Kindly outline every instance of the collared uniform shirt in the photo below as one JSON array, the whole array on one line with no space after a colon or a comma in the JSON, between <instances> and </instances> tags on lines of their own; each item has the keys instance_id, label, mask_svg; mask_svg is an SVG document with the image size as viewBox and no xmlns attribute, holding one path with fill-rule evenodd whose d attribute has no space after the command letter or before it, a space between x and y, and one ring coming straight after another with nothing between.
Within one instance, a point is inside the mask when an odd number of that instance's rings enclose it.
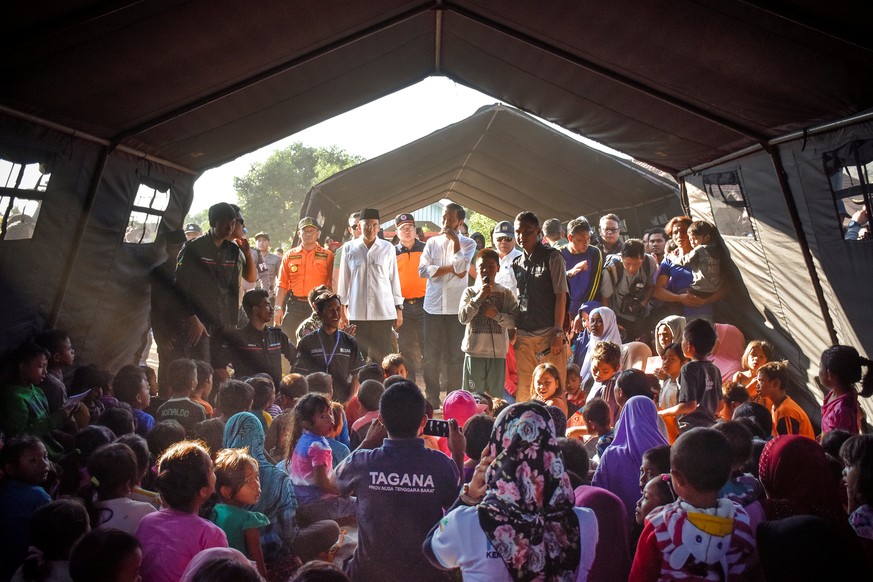
<instances>
[{"instance_id":1,"label":"collared uniform shirt","mask_svg":"<svg viewBox=\"0 0 873 582\"><path fill-rule=\"evenodd\" d=\"M234 326L238 318L239 302L240 275L245 258L240 249L234 242L224 240L216 248L212 235L206 235L185 244L178 255L175 276L175 282L182 305L182 316L186 317L194 314L210 330L219 325L226 327Z\"/></svg>"},{"instance_id":2,"label":"collared uniform shirt","mask_svg":"<svg viewBox=\"0 0 873 582\"><path fill-rule=\"evenodd\" d=\"M221 359L222 363L229 363L233 365L236 378L240 378L262 373L268 373L278 387L282 377L281 359L283 355L292 366L296 359L296 349L287 336L280 328L267 326L261 332L249 324L241 328L229 331L223 339Z\"/></svg>"},{"instance_id":3,"label":"collared uniform shirt","mask_svg":"<svg viewBox=\"0 0 873 582\"><path fill-rule=\"evenodd\" d=\"M353 375L364 365L356 339L342 331L337 331L337 335L329 336L322 328L302 338L297 347L298 353L294 368L294 372L306 375L313 372L324 372L330 374L333 379L334 399L339 402L344 402L352 396Z\"/></svg>"},{"instance_id":4,"label":"collared uniform shirt","mask_svg":"<svg viewBox=\"0 0 873 582\"><path fill-rule=\"evenodd\" d=\"M311 290L320 285L331 286L332 281L333 253L317 244L313 249L308 251L300 245L286 252L280 265L278 287L285 289L295 297L306 298Z\"/></svg>"},{"instance_id":5,"label":"collared uniform shirt","mask_svg":"<svg viewBox=\"0 0 873 582\"><path fill-rule=\"evenodd\" d=\"M403 305L395 248L387 241L377 238L369 248L363 243L363 237L346 244L343 250L337 292L343 305L347 306L349 319L360 321L380 321L395 320L397 316L395 306Z\"/></svg>"},{"instance_id":6,"label":"collared uniform shirt","mask_svg":"<svg viewBox=\"0 0 873 582\"><path fill-rule=\"evenodd\" d=\"M516 277L513 268L513 262L516 257L524 253L516 247L514 247L508 254L500 259L499 264L499 270L494 282L499 284L508 289L513 293L516 298L518 297L518 290Z\"/></svg>"},{"instance_id":7,"label":"collared uniform shirt","mask_svg":"<svg viewBox=\"0 0 873 582\"><path fill-rule=\"evenodd\" d=\"M411 248L407 248L399 241L395 246L398 270L400 279L401 291L404 299L415 299L424 297L426 292L427 280L420 275L418 270L420 259L425 247L425 243L416 239Z\"/></svg>"},{"instance_id":8,"label":"collared uniform shirt","mask_svg":"<svg viewBox=\"0 0 873 582\"><path fill-rule=\"evenodd\" d=\"M476 252L476 242L472 239L459 234L460 252L453 253L453 243L444 235L439 235L428 240L420 260L418 269L420 276L428 278L424 306L424 310L428 313L434 315L458 315L461 297L468 285L467 273ZM449 274L433 277L439 268L451 264L455 273L464 273L463 277L459 277Z\"/></svg>"}]
</instances>

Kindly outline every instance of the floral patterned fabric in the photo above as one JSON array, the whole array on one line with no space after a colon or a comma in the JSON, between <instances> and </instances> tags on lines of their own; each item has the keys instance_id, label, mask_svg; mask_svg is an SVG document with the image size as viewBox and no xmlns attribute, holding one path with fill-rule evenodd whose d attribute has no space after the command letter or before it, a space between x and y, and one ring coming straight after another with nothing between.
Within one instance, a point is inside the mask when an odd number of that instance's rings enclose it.
<instances>
[{"instance_id":1,"label":"floral patterned fabric","mask_svg":"<svg viewBox=\"0 0 873 582\"><path fill-rule=\"evenodd\" d=\"M574 496L555 437L553 421L545 407L535 401L510 405L498 417L489 443L490 453L496 457L486 472L486 494L478 509L479 522L493 546L500 555L514 580L573 580L580 560L580 539L578 519L573 511Z\"/></svg>"}]
</instances>

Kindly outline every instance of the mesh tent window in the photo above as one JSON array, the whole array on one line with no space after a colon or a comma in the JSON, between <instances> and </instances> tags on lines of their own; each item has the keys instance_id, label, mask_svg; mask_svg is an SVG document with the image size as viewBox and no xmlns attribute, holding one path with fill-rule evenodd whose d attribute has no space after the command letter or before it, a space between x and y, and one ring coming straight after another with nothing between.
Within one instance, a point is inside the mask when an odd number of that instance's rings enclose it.
<instances>
[{"instance_id":1,"label":"mesh tent window","mask_svg":"<svg viewBox=\"0 0 873 582\"><path fill-rule=\"evenodd\" d=\"M0 208L2 219L0 223L0 240L25 240L33 237L47 186L51 177L50 164L35 162L28 163L15 161L0 156Z\"/></svg>"},{"instance_id":2,"label":"mesh tent window","mask_svg":"<svg viewBox=\"0 0 873 582\"><path fill-rule=\"evenodd\" d=\"M719 172L707 174L702 177L703 186L710 203L713 219L721 235L758 239L751 217L739 171L734 171Z\"/></svg>"},{"instance_id":3,"label":"mesh tent window","mask_svg":"<svg viewBox=\"0 0 873 582\"><path fill-rule=\"evenodd\" d=\"M857 240L858 231L849 228L853 214L861 210L866 210L868 218L873 217L873 187L869 178L873 172L873 139L852 141L831 152L826 152L823 156L824 171L827 175L833 198L836 216L841 228L842 239Z\"/></svg>"},{"instance_id":4,"label":"mesh tent window","mask_svg":"<svg viewBox=\"0 0 873 582\"><path fill-rule=\"evenodd\" d=\"M165 211L169 205L171 194L170 185L158 183L153 181L145 181L140 183L133 203L124 236L124 242L131 244L149 244L155 241Z\"/></svg>"}]
</instances>

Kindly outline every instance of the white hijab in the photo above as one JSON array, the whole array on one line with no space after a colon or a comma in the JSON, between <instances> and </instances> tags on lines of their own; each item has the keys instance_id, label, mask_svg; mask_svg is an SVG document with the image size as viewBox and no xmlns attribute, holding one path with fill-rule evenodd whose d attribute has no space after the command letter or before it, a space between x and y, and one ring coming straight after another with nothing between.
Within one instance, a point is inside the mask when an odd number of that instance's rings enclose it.
<instances>
[{"instance_id":1,"label":"white hijab","mask_svg":"<svg viewBox=\"0 0 873 582\"><path fill-rule=\"evenodd\" d=\"M601 336L592 335L583 362L580 373L582 380L582 386L585 387L590 379L592 379L590 368L591 368L591 359L594 348L599 341L609 341L620 347L622 344L620 333L616 320L615 312L607 307L600 307L592 310L589 318L598 313L603 321L604 328Z\"/></svg>"}]
</instances>

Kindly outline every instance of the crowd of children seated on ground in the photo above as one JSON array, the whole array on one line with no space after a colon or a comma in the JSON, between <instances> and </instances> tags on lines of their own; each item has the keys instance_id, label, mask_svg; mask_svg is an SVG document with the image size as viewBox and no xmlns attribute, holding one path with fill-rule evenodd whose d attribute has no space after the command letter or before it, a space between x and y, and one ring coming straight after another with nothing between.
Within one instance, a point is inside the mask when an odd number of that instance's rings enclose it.
<instances>
[{"instance_id":1,"label":"crowd of children seated on ground","mask_svg":"<svg viewBox=\"0 0 873 582\"><path fill-rule=\"evenodd\" d=\"M863 420L857 397L873 394L871 363L848 346L833 346L822 353L820 382L826 388L819 441L805 412L786 393L789 372L766 342L751 341L730 378L707 358L717 341L715 326L705 321L670 317L654 329L662 364L653 376L621 365L621 351L609 339L614 317L603 307L591 310L584 332L591 335L585 358L595 384L584 392L577 363L569 363L567 387L552 364L540 364L533 374L532 401L514 404L461 390L450 393L444 402L445 436L421 435L433 411L416 385L406 379L404 358L396 354L360 370L354 383L354 403L334 402L330 374L288 374L277 388L268 375L229 380L213 391L211 367L204 362L177 360L168 365L169 399L158 399L153 372L146 367L125 366L114 375L86 365L76 369L67 387L58 371L73 360L69 337L55 330L16 350L8 362L3 398L2 482L0 486L0 550L3 580L150 581L207 580L399 580L445 580L448 570L459 568L464 580L810 579L821 574L843 580L870 573L873 554L873 435L860 434ZM330 561L349 527L358 529L358 546L343 572Z\"/></svg>"}]
</instances>

